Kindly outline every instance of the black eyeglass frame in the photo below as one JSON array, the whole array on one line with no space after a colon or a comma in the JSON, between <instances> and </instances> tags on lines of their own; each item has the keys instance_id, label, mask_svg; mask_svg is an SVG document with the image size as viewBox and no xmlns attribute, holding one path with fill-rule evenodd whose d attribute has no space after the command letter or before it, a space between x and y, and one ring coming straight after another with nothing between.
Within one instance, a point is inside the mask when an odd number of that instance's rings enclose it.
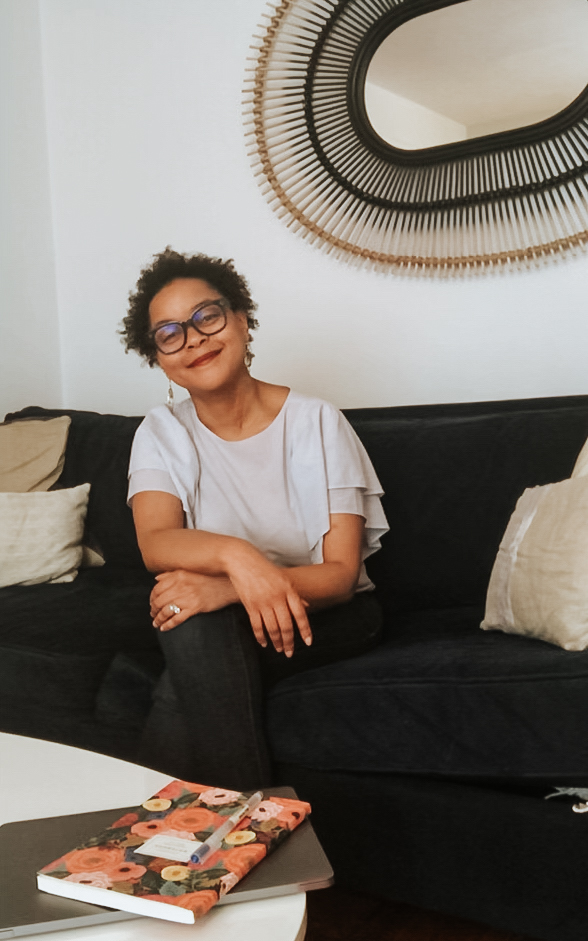
<instances>
[{"instance_id":1,"label":"black eyeglass frame","mask_svg":"<svg viewBox=\"0 0 588 941\"><path fill-rule=\"evenodd\" d=\"M171 321L161 324L148 332L148 336L151 341L159 353L163 355L173 355L183 349L187 342L188 330L191 325L198 333L204 336L212 336L217 334L223 330L227 324L227 314L231 309L229 302L224 297L212 300L206 301L195 309L188 319L184 321ZM181 327L184 335L183 344L173 351L166 351L161 349L157 343L156 338L158 331L169 326L177 326ZM210 332L203 331L198 325L195 319L197 315L210 306L217 306L223 311L224 319L222 326Z\"/></svg>"}]
</instances>

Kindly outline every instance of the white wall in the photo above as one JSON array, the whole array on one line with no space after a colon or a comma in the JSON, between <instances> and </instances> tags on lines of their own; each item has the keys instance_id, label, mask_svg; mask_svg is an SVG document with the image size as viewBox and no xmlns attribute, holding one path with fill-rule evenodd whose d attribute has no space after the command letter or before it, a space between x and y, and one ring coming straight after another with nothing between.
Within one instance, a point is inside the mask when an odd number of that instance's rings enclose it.
<instances>
[{"instance_id":1,"label":"white wall","mask_svg":"<svg viewBox=\"0 0 588 941\"><path fill-rule=\"evenodd\" d=\"M366 80L365 89L365 104L368 117L372 126L385 141L399 148L411 150L447 144L463 140L468 136L466 126L377 84Z\"/></svg>"},{"instance_id":2,"label":"white wall","mask_svg":"<svg viewBox=\"0 0 588 941\"><path fill-rule=\"evenodd\" d=\"M135 354L126 357L115 331L142 263L168 243L180 251L202 251L232 258L248 278L260 305L254 374L348 406L484 399L587 392L588 320L585 301L588 258L572 259L559 266L471 280L417 280L359 270L322 254L289 231L265 204L250 170L243 140L240 99L248 47L266 4L262 0L37 0L40 4L65 405L138 414L165 399L163 374L141 367ZM31 390L23 388L21 406L31 402Z\"/></svg>"},{"instance_id":3,"label":"white wall","mask_svg":"<svg viewBox=\"0 0 588 941\"><path fill-rule=\"evenodd\" d=\"M467 137L468 139L518 128L530 125L545 120L545 110L532 112L528 111L508 115L508 119L502 118L495 118L491 120L486 120L473 124L467 125ZM555 107L547 117L550 117L557 113Z\"/></svg>"},{"instance_id":4,"label":"white wall","mask_svg":"<svg viewBox=\"0 0 588 941\"><path fill-rule=\"evenodd\" d=\"M0 421L7 411L29 404L59 406L61 402L58 326L54 276L49 177L41 60L41 48L37 0L0 0L0 397Z\"/></svg>"},{"instance_id":5,"label":"white wall","mask_svg":"<svg viewBox=\"0 0 588 941\"><path fill-rule=\"evenodd\" d=\"M374 130L386 141L396 147L410 150L442 145L530 125L543 120L546 116L546 109L539 112L526 111L514 114L510 113L483 120L485 113L483 107L479 111L476 123L466 125L385 88L374 81L366 80L365 89L365 103L367 115ZM559 110L555 106L550 112L547 108L547 117Z\"/></svg>"}]
</instances>

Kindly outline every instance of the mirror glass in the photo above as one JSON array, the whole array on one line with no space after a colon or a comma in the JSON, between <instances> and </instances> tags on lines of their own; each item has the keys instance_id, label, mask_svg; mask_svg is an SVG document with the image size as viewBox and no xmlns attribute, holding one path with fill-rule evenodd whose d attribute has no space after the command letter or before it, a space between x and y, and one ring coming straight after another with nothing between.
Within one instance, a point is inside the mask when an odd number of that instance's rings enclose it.
<instances>
[{"instance_id":1,"label":"mirror glass","mask_svg":"<svg viewBox=\"0 0 588 941\"><path fill-rule=\"evenodd\" d=\"M397 148L412 150L446 144L522 127L549 118L569 105L588 84L588 0L468 0L412 19L392 32L381 44L370 62L365 83L365 102L368 119L379 136Z\"/></svg>"}]
</instances>

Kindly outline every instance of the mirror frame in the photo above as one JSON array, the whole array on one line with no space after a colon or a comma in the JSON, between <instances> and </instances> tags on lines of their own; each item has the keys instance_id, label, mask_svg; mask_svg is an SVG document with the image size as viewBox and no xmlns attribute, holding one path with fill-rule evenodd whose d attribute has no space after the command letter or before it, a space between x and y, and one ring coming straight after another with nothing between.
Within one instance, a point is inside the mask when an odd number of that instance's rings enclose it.
<instances>
[{"instance_id":1,"label":"mirror frame","mask_svg":"<svg viewBox=\"0 0 588 941\"><path fill-rule=\"evenodd\" d=\"M415 17L469 0L284 0L270 9L255 48L254 65L246 85L245 118L253 163L270 204L296 231L339 257L372 267L429 274L478 271L513 263L531 264L588 246L588 86L566 109L536 124L456 143L418 150L401 150L384 141L370 125L365 106L364 89L367 70L375 50L391 32Z\"/></svg>"}]
</instances>

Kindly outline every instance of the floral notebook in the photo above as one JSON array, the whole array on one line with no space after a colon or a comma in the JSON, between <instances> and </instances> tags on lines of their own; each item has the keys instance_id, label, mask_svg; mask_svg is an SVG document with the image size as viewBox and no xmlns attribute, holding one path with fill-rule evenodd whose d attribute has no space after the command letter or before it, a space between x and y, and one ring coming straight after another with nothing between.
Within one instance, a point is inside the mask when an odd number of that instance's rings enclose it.
<instances>
[{"instance_id":1,"label":"floral notebook","mask_svg":"<svg viewBox=\"0 0 588 941\"><path fill-rule=\"evenodd\" d=\"M282 843L311 811L307 802L274 796L263 800L224 837L219 849L209 853L202 862L191 862L193 852L247 802L250 794L174 780L133 811L116 820L104 831L41 869L37 876L37 887L50 893L149 916L189 923L204 914L258 863Z\"/></svg>"}]
</instances>

